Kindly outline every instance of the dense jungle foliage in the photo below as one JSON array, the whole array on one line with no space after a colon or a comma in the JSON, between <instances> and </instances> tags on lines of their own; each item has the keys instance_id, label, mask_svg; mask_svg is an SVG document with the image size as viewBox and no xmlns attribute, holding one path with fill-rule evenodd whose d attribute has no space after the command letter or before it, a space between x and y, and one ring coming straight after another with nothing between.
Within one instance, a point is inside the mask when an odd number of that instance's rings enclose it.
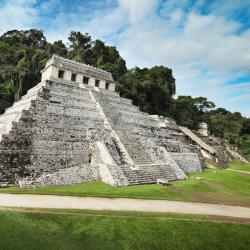
<instances>
[{"instance_id":1,"label":"dense jungle foliage","mask_svg":"<svg viewBox=\"0 0 250 250\"><path fill-rule=\"evenodd\" d=\"M190 96L180 96L176 99L172 98L176 94L175 81L171 69L164 66L155 66L151 68L139 68L127 69L125 60L120 55L116 47L109 46L100 40L93 40L90 35L72 31L69 35L66 46L61 40L51 43L47 41L42 31L34 29L21 31L15 30L8 31L0 37L0 113L4 112L5 108L11 106L13 102L19 100L21 96L40 81L41 76L40 72L43 68L47 60L54 54L98 67L112 73L115 80L119 82L117 89L124 96L132 99L135 105L139 105L141 110L153 114L157 114L174 118L180 124L196 129L200 121L205 121L209 124L211 131L214 135L225 139L241 149L244 153L250 157L250 119L244 117L238 112L232 113L222 108L215 108L215 104L203 97L193 98Z\"/></svg>"}]
</instances>

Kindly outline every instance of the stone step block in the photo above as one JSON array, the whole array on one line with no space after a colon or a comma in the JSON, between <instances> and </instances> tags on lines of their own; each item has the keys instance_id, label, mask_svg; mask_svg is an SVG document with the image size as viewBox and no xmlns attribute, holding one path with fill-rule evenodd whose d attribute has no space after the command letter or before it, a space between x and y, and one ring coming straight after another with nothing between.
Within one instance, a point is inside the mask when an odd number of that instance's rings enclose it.
<instances>
[{"instance_id":1,"label":"stone step block","mask_svg":"<svg viewBox=\"0 0 250 250\"><path fill-rule=\"evenodd\" d=\"M10 129L11 131L12 125L11 123L7 124L9 123L0 123L0 134L5 134L9 133Z\"/></svg>"},{"instance_id":2,"label":"stone step block","mask_svg":"<svg viewBox=\"0 0 250 250\"><path fill-rule=\"evenodd\" d=\"M14 112L12 113L4 114L0 116L0 124L2 123L9 124L15 121L17 121L21 118L22 114L21 112Z\"/></svg>"},{"instance_id":3,"label":"stone step block","mask_svg":"<svg viewBox=\"0 0 250 250\"><path fill-rule=\"evenodd\" d=\"M101 93L103 93L108 96L116 97L116 96L120 97L120 94L117 92L111 91L104 89L100 89L102 88L99 89Z\"/></svg>"},{"instance_id":4,"label":"stone step block","mask_svg":"<svg viewBox=\"0 0 250 250\"><path fill-rule=\"evenodd\" d=\"M39 83L27 91L28 96L30 93L31 95L37 92L44 86L46 86L46 82L44 81L43 81ZM27 95L22 96L24 97Z\"/></svg>"},{"instance_id":5,"label":"stone step block","mask_svg":"<svg viewBox=\"0 0 250 250\"><path fill-rule=\"evenodd\" d=\"M16 105L11 107L7 109L6 110L4 114L9 114L21 112L24 110L28 110L31 106L32 104L30 101L26 103L21 103L20 105Z\"/></svg>"},{"instance_id":6,"label":"stone step block","mask_svg":"<svg viewBox=\"0 0 250 250\"><path fill-rule=\"evenodd\" d=\"M33 92L28 94L28 92L26 95L22 96L20 100L18 101L24 101L29 99L33 97L33 96L37 96L38 95L41 90L42 92L42 87L40 91Z\"/></svg>"},{"instance_id":7,"label":"stone step block","mask_svg":"<svg viewBox=\"0 0 250 250\"><path fill-rule=\"evenodd\" d=\"M89 93L89 90L87 89L81 88L75 85L70 84L66 83L66 84L59 81L54 81L47 84L46 83L46 88L49 89L53 90L51 91L66 92L74 94L81 94L83 95Z\"/></svg>"},{"instance_id":8,"label":"stone step block","mask_svg":"<svg viewBox=\"0 0 250 250\"><path fill-rule=\"evenodd\" d=\"M112 107L116 107L116 109L123 109L130 110L139 111L139 107L138 106L130 105L124 103L120 103L116 102L118 103L109 103L108 105Z\"/></svg>"},{"instance_id":9,"label":"stone step block","mask_svg":"<svg viewBox=\"0 0 250 250\"><path fill-rule=\"evenodd\" d=\"M50 96L57 96L66 99L78 99L84 102L91 102L91 100L88 92L82 92L76 93L68 91L54 90L56 89L43 88L43 91L39 93L41 94L39 95Z\"/></svg>"},{"instance_id":10,"label":"stone step block","mask_svg":"<svg viewBox=\"0 0 250 250\"><path fill-rule=\"evenodd\" d=\"M37 95L34 95L26 99L22 99L19 101L14 103L12 107L12 108L21 107L24 105L26 105L30 104L37 99Z\"/></svg>"}]
</instances>

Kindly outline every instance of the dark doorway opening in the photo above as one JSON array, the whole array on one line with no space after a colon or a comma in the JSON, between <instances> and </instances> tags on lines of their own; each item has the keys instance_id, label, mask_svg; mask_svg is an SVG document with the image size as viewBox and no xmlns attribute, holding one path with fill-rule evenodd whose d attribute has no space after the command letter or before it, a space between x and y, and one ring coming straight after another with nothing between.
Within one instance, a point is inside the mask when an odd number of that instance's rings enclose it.
<instances>
[{"instance_id":1,"label":"dark doorway opening","mask_svg":"<svg viewBox=\"0 0 250 250\"><path fill-rule=\"evenodd\" d=\"M71 77L71 81L74 81L75 83L76 79L76 74L74 73L72 73Z\"/></svg>"},{"instance_id":2,"label":"dark doorway opening","mask_svg":"<svg viewBox=\"0 0 250 250\"><path fill-rule=\"evenodd\" d=\"M88 84L89 80L89 77L87 77L83 76L83 82L84 84Z\"/></svg>"},{"instance_id":3,"label":"dark doorway opening","mask_svg":"<svg viewBox=\"0 0 250 250\"><path fill-rule=\"evenodd\" d=\"M101 80L95 80L95 87L99 87L100 81Z\"/></svg>"},{"instance_id":4,"label":"dark doorway opening","mask_svg":"<svg viewBox=\"0 0 250 250\"><path fill-rule=\"evenodd\" d=\"M64 71L63 70L59 70L58 74L58 78L62 78L63 80L64 76Z\"/></svg>"},{"instance_id":5,"label":"dark doorway opening","mask_svg":"<svg viewBox=\"0 0 250 250\"><path fill-rule=\"evenodd\" d=\"M106 82L105 86L105 90L106 88L108 91L110 83Z\"/></svg>"}]
</instances>

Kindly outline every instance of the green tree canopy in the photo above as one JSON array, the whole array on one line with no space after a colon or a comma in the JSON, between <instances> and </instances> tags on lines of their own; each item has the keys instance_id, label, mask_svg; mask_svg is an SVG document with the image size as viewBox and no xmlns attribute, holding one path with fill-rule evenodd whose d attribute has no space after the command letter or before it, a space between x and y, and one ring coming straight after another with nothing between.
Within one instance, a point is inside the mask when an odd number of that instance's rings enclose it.
<instances>
[{"instance_id":1,"label":"green tree canopy","mask_svg":"<svg viewBox=\"0 0 250 250\"><path fill-rule=\"evenodd\" d=\"M119 84L118 88L121 93L121 95L132 99L135 105L139 105L142 110L151 114L167 115L171 115L172 110L173 106L173 99L172 97L175 93L175 80L172 74L172 70L162 66L156 66L150 69L146 68L141 69L137 67L130 70L122 76L119 80Z\"/></svg>"},{"instance_id":2,"label":"green tree canopy","mask_svg":"<svg viewBox=\"0 0 250 250\"><path fill-rule=\"evenodd\" d=\"M177 122L182 125L186 126L193 129L197 129L200 122L204 121L204 115L211 109L215 107L215 104L212 102L207 100L207 98L201 97L193 98L190 96L180 96L175 100L174 105L174 116Z\"/></svg>"}]
</instances>

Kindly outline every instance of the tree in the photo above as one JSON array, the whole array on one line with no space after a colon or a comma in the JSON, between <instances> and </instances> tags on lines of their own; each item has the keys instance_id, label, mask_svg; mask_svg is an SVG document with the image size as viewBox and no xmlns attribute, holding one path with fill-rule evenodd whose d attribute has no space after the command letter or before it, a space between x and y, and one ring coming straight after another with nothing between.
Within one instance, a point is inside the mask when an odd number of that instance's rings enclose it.
<instances>
[{"instance_id":1,"label":"tree","mask_svg":"<svg viewBox=\"0 0 250 250\"><path fill-rule=\"evenodd\" d=\"M68 39L70 41L69 46L69 58L76 61L86 63L91 63L91 58L92 56L90 52L90 50L91 46L92 48L93 42L90 35L87 33L83 34L80 32L76 32L72 31L69 36Z\"/></svg>"},{"instance_id":2,"label":"tree","mask_svg":"<svg viewBox=\"0 0 250 250\"><path fill-rule=\"evenodd\" d=\"M91 64L102 69L112 73L113 76L115 80L118 80L123 74L127 72L126 63L125 61L120 55L116 48L117 47L109 46L105 45L105 43L99 40L96 40L93 45L91 49L91 56L90 54L91 60Z\"/></svg>"},{"instance_id":3,"label":"tree","mask_svg":"<svg viewBox=\"0 0 250 250\"><path fill-rule=\"evenodd\" d=\"M127 72L126 63L124 59L120 55L116 48L112 46L107 46L103 41L99 40L92 41L91 36L87 33L83 34L79 32L71 32L68 39L70 40L69 47L69 53L68 51L69 58L80 62L89 64L107 71L111 73L115 80L119 79L123 74Z\"/></svg>"},{"instance_id":4,"label":"tree","mask_svg":"<svg viewBox=\"0 0 250 250\"><path fill-rule=\"evenodd\" d=\"M45 50L50 54L55 54L63 57L67 57L68 55L68 50L66 46L62 41L63 40L57 40L59 41L55 41L53 44L47 43L46 49Z\"/></svg>"},{"instance_id":5,"label":"tree","mask_svg":"<svg viewBox=\"0 0 250 250\"><path fill-rule=\"evenodd\" d=\"M243 121L244 119L241 115L241 114L237 112L233 113L221 109L213 111L210 115L208 121L211 132L216 136L226 139L230 141L230 143L236 144L240 136L241 130L243 125Z\"/></svg>"},{"instance_id":6,"label":"tree","mask_svg":"<svg viewBox=\"0 0 250 250\"><path fill-rule=\"evenodd\" d=\"M250 134L250 118L245 118L243 121L241 132L241 135Z\"/></svg>"},{"instance_id":7,"label":"tree","mask_svg":"<svg viewBox=\"0 0 250 250\"><path fill-rule=\"evenodd\" d=\"M7 32L0 37L0 63L1 67L0 72L0 94L2 99L1 103L4 103L4 106L9 106L15 100L19 100L22 95L26 93L27 90L39 82L40 78L40 70L43 68L46 61L51 55L46 52L47 43L42 31L31 29L32 30L21 31L13 30ZM1 113L3 110L1 107Z\"/></svg>"},{"instance_id":8,"label":"tree","mask_svg":"<svg viewBox=\"0 0 250 250\"><path fill-rule=\"evenodd\" d=\"M140 109L151 114L157 114L166 116L171 115L172 107L172 96L175 92L175 80L172 75L172 71L162 66L158 67L156 66L150 69L147 68L141 69L137 67L130 70L122 76L119 80L118 90L120 91L122 96L130 98L134 101L134 105L139 105Z\"/></svg>"},{"instance_id":9,"label":"tree","mask_svg":"<svg viewBox=\"0 0 250 250\"><path fill-rule=\"evenodd\" d=\"M179 124L183 125L196 130L198 127L199 123L205 120L206 115L209 110L215 107L214 103L207 100L207 98L201 97L193 98L190 96L179 96L174 102L174 117Z\"/></svg>"}]
</instances>

